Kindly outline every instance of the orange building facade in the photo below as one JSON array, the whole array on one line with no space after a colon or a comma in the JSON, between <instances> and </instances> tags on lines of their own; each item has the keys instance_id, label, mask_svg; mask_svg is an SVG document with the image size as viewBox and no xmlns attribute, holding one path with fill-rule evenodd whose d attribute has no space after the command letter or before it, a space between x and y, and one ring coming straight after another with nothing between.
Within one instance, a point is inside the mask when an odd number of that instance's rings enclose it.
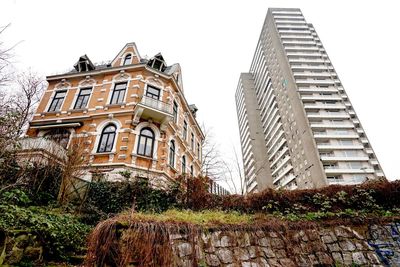
<instances>
[{"instance_id":1,"label":"orange building facade","mask_svg":"<svg viewBox=\"0 0 400 267\"><path fill-rule=\"evenodd\" d=\"M54 140L67 149L73 137L83 137L82 149L90 156L85 179L90 180L99 173L111 180L121 178L120 171L130 170L134 176L157 178L165 182L181 174L197 176L201 174L201 146L204 136L196 120L197 107L188 104L184 96L181 70L179 64L167 65L160 53L149 60L140 57L135 43L128 43L109 64L94 65L86 55L81 57L71 72L46 77L49 85L30 124L27 135L31 137L41 137Z\"/></svg>"}]
</instances>

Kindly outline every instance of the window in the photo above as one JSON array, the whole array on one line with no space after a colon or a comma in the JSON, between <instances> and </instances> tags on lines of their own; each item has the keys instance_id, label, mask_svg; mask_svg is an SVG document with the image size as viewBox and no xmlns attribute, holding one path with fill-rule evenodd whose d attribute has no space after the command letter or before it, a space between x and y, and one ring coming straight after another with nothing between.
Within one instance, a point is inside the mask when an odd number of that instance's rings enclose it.
<instances>
[{"instance_id":1,"label":"window","mask_svg":"<svg viewBox=\"0 0 400 267\"><path fill-rule=\"evenodd\" d=\"M176 166L175 165L175 143L172 139L170 143L169 156L169 165L172 167Z\"/></svg>"},{"instance_id":2,"label":"window","mask_svg":"<svg viewBox=\"0 0 400 267\"><path fill-rule=\"evenodd\" d=\"M200 143L197 143L197 157L200 158Z\"/></svg>"},{"instance_id":3,"label":"window","mask_svg":"<svg viewBox=\"0 0 400 267\"><path fill-rule=\"evenodd\" d=\"M89 100L92 89L93 88L82 88L79 93L79 94L75 103L74 109L81 109L86 108L87 105Z\"/></svg>"},{"instance_id":4,"label":"window","mask_svg":"<svg viewBox=\"0 0 400 267\"><path fill-rule=\"evenodd\" d=\"M357 150L345 150L341 152L343 153L342 154L346 157L355 157L359 155L357 154L359 154Z\"/></svg>"},{"instance_id":5,"label":"window","mask_svg":"<svg viewBox=\"0 0 400 267\"><path fill-rule=\"evenodd\" d=\"M154 141L154 135L153 131L149 128L143 128L140 132L138 145L137 154L149 157L152 157L153 153Z\"/></svg>"},{"instance_id":6,"label":"window","mask_svg":"<svg viewBox=\"0 0 400 267\"><path fill-rule=\"evenodd\" d=\"M188 127L186 119L183 124L183 139L186 140L187 140L187 131Z\"/></svg>"},{"instance_id":7,"label":"window","mask_svg":"<svg viewBox=\"0 0 400 267\"><path fill-rule=\"evenodd\" d=\"M111 99L110 104L119 104L124 102L124 100L126 89L127 83L117 83L119 84L115 84Z\"/></svg>"},{"instance_id":8,"label":"window","mask_svg":"<svg viewBox=\"0 0 400 267\"><path fill-rule=\"evenodd\" d=\"M327 179L330 180L341 180L344 178L342 176L338 175L330 175L332 176L327 176Z\"/></svg>"},{"instance_id":9,"label":"window","mask_svg":"<svg viewBox=\"0 0 400 267\"><path fill-rule=\"evenodd\" d=\"M324 169L334 169L338 166L334 163L324 163L323 165Z\"/></svg>"},{"instance_id":10,"label":"window","mask_svg":"<svg viewBox=\"0 0 400 267\"><path fill-rule=\"evenodd\" d=\"M177 123L178 119L178 105L176 101L173 101L173 114L174 122Z\"/></svg>"},{"instance_id":11,"label":"window","mask_svg":"<svg viewBox=\"0 0 400 267\"><path fill-rule=\"evenodd\" d=\"M123 64L123 65L127 65L131 64L132 55L131 54L127 54L124 59Z\"/></svg>"},{"instance_id":12,"label":"window","mask_svg":"<svg viewBox=\"0 0 400 267\"><path fill-rule=\"evenodd\" d=\"M154 99L159 100L160 96L160 89L150 86L147 86L146 96L147 96Z\"/></svg>"},{"instance_id":13,"label":"window","mask_svg":"<svg viewBox=\"0 0 400 267\"><path fill-rule=\"evenodd\" d=\"M101 134L99 145L97 151L98 153L111 152L113 147L114 142L116 133L116 128L114 125L110 124L104 128Z\"/></svg>"},{"instance_id":14,"label":"window","mask_svg":"<svg viewBox=\"0 0 400 267\"><path fill-rule=\"evenodd\" d=\"M59 111L60 110L64 99L66 95L67 91L59 91L57 92L56 92L53 99L48 111L51 112L55 111Z\"/></svg>"},{"instance_id":15,"label":"window","mask_svg":"<svg viewBox=\"0 0 400 267\"><path fill-rule=\"evenodd\" d=\"M361 162L347 162L346 165L349 169L362 169L363 166Z\"/></svg>"},{"instance_id":16,"label":"window","mask_svg":"<svg viewBox=\"0 0 400 267\"><path fill-rule=\"evenodd\" d=\"M353 140L338 140L338 143L345 146L349 145L353 145L354 144Z\"/></svg>"},{"instance_id":17,"label":"window","mask_svg":"<svg viewBox=\"0 0 400 267\"><path fill-rule=\"evenodd\" d=\"M194 135L195 134L191 133L191 149L194 150Z\"/></svg>"},{"instance_id":18,"label":"window","mask_svg":"<svg viewBox=\"0 0 400 267\"><path fill-rule=\"evenodd\" d=\"M185 174L186 172L186 158L184 155L182 158L182 163L181 170L182 174Z\"/></svg>"},{"instance_id":19,"label":"window","mask_svg":"<svg viewBox=\"0 0 400 267\"><path fill-rule=\"evenodd\" d=\"M193 176L194 176L194 169L192 164L190 167L190 175Z\"/></svg>"}]
</instances>

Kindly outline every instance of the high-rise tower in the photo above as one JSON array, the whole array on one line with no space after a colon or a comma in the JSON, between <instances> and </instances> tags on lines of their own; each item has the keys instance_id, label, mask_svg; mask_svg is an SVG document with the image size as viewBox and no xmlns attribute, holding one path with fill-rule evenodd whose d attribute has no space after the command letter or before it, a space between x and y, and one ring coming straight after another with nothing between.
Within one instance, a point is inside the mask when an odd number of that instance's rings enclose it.
<instances>
[{"instance_id":1,"label":"high-rise tower","mask_svg":"<svg viewBox=\"0 0 400 267\"><path fill-rule=\"evenodd\" d=\"M382 170L350 101L312 24L306 22L300 9L269 8L249 72L241 74L236 94L236 102L247 192L253 192L267 187L292 189L321 187L331 184L357 184L369 179L384 177Z\"/></svg>"}]
</instances>

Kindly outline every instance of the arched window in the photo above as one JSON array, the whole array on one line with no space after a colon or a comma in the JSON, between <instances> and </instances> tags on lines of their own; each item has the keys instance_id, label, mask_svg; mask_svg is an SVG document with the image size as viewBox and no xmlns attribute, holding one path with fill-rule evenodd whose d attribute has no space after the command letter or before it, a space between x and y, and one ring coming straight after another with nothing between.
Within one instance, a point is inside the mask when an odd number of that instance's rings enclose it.
<instances>
[{"instance_id":1,"label":"arched window","mask_svg":"<svg viewBox=\"0 0 400 267\"><path fill-rule=\"evenodd\" d=\"M182 167L181 165L182 169L181 171L183 175L184 174L186 173L186 158L184 155L182 158Z\"/></svg>"},{"instance_id":2,"label":"arched window","mask_svg":"<svg viewBox=\"0 0 400 267\"><path fill-rule=\"evenodd\" d=\"M115 138L116 134L116 129L115 125L111 124L104 128L101 134L97 152L100 153L106 152L110 152L112 151Z\"/></svg>"},{"instance_id":3,"label":"arched window","mask_svg":"<svg viewBox=\"0 0 400 267\"><path fill-rule=\"evenodd\" d=\"M137 154L149 157L152 157L153 153L154 141L155 139L153 131L150 128L146 127L147 128L143 128L140 132L138 145Z\"/></svg>"},{"instance_id":4,"label":"arched window","mask_svg":"<svg viewBox=\"0 0 400 267\"><path fill-rule=\"evenodd\" d=\"M123 65L127 65L131 64L132 55L131 54L127 54L124 59Z\"/></svg>"},{"instance_id":5,"label":"arched window","mask_svg":"<svg viewBox=\"0 0 400 267\"><path fill-rule=\"evenodd\" d=\"M169 165L172 167L176 166L175 165L175 144L174 140L171 140L170 144L169 155Z\"/></svg>"},{"instance_id":6,"label":"arched window","mask_svg":"<svg viewBox=\"0 0 400 267\"><path fill-rule=\"evenodd\" d=\"M190 174L193 178L194 175L194 172L193 165L191 165L190 168Z\"/></svg>"}]
</instances>

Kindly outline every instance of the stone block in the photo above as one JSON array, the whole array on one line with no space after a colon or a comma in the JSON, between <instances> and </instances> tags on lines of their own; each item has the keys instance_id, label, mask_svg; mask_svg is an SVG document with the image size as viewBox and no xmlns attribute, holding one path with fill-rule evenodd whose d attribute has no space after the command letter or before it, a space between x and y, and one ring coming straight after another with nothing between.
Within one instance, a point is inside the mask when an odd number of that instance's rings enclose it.
<instances>
[{"instance_id":1,"label":"stone block","mask_svg":"<svg viewBox=\"0 0 400 267\"><path fill-rule=\"evenodd\" d=\"M205 258L206 260L207 265L210 266L220 266L221 264L221 263L219 259L216 255L212 254L206 254Z\"/></svg>"},{"instance_id":2,"label":"stone block","mask_svg":"<svg viewBox=\"0 0 400 267\"><path fill-rule=\"evenodd\" d=\"M346 252L342 254L343 258L343 262L345 265L349 265L350 266L353 262L352 254L348 252Z\"/></svg>"},{"instance_id":3,"label":"stone block","mask_svg":"<svg viewBox=\"0 0 400 267\"><path fill-rule=\"evenodd\" d=\"M347 251L355 251L356 247L355 246L351 241L347 240L343 240L339 242L339 244L342 249L342 250Z\"/></svg>"},{"instance_id":4,"label":"stone block","mask_svg":"<svg viewBox=\"0 0 400 267\"><path fill-rule=\"evenodd\" d=\"M263 250L263 252L265 256L265 257L270 258L275 258L276 256L274 252L271 248L265 247L261 247L262 248L260 248L262 252Z\"/></svg>"},{"instance_id":5,"label":"stone block","mask_svg":"<svg viewBox=\"0 0 400 267\"><path fill-rule=\"evenodd\" d=\"M287 256L286 251L284 249L280 249L276 251L275 254L277 258L286 258Z\"/></svg>"},{"instance_id":6,"label":"stone block","mask_svg":"<svg viewBox=\"0 0 400 267\"><path fill-rule=\"evenodd\" d=\"M259 267L259 265L257 263L253 262L242 262L241 265L243 267Z\"/></svg>"},{"instance_id":7,"label":"stone block","mask_svg":"<svg viewBox=\"0 0 400 267\"><path fill-rule=\"evenodd\" d=\"M341 250L338 244L337 243L333 243L331 244L327 244L327 246L330 252L337 252Z\"/></svg>"},{"instance_id":8,"label":"stone block","mask_svg":"<svg viewBox=\"0 0 400 267\"><path fill-rule=\"evenodd\" d=\"M282 266L287 267L296 267L296 265L291 259L287 258L282 258L284 259L280 259L279 261Z\"/></svg>"},{"instance_id":9,"label":"stone block","mask_svg":"<svg viewBox=\"0 0 400 267\"><path fill-rule=\"evenodd\" d=\"M269 239L267 238L262 238L258 240L258 244L263 247L271 247L271 243Z\"/></svg>"},{"instance_id":10,"label":"stone block","mask_svg":"<svg viewBox=\"0 0 400 267\"><path fill-rule=\"evenodd\" d=\"M211 235L211 244L215 247L221 247L221 244L219 236L220 236L221 232L219 231L215 232L214 231Z\"/></svg>"},{"instance_id":11,"label":"stone block","mask_svg":"<svg viewBox=\"0 0 400 267\"><path fill-rule=\"evenodd\" d=\"M373 252L367 252L366 255L369 263L372 264L380 264L380 261L377 255Z\"/></svg>"},{"instance_id":12,"label":"stone block","mask_svg":"<svg viewBox=\"0 0 400 267\"><path fill-rule=\"evenodd\" d=\"M325 235L321 237L323 242L326 244L334 243L336 241L332 239L331 235Z\"/></svg>"},{"instance_id":13,"label":"stone block","mask_svg":"<svg viewBox=\"0 0 400 267\"><path fill-rule=\"evenodd\" d=\"M257 257L257 249L258 251L257 247L253 246L249 246L251 247L248 247L248 251L251 259L253 259Z\"/></svg>"},{"instance_id":14,"label":"stone block","mask_svg":"<svg viewBox=\"0 0 400 267\"><path fill-rule=\"evenodd\" d=\"M260 238L265 237L265 233L263 231L259 230L257 231L256 232L256 236Z\"/></svg>"},{"instance_id":15,"label":"stone block","mask_svg":"<svg viewBox=\"0 0 400 267\"><path fill-rule=\"evenodd\" d=\"M204 259L204 255L202 250L201 247L200 247L197 245L195 245L195 251L197 260L198 259Z\"/></svg>"},{"instance_id":16,"label":"stone block","mask_svg":"<svg viewBox=\"0 0 400 267\"><path fill-rule=\"evenodd\" d=\"M267 260L269 265L272 267L282 267L282 265L277 261L279 260L273 259L269 259Z\"/></svg>"},{"instance_id":17,"label":"stone block","mask_svg":"<svg viewBox=\"0 0 400 267\"><path fill-rule=\"evenodd\" d=\"M183 239L183 236L180 234L170 234L169 237L172 241L173 240Z\"/></svg>"},{"instance_id":18,"label":"stone block","mask_svg":"<svg viewBox=\"0 0 400 267\"><path fill-rule=\"evenodd\" d=\"M177 246L179 256L182 257L184 257L192 254L192 245L189 243L182 243Z\"/></svg>"},{"instance_id":19,"label":"stone block","mask_svg":"<svg viewBox=\"0 0 400 267\"><path fill-rule=\"evenodd\" d=\"M350 234L347 228L340 226L336 227L335 228L335 233L337 237L342 238L348 238L352 237L352 234Z\"/></svg>"},{"instance_id":20,"label":"stone block","mask_svg":"<svg viewBox=\"0 0 400 267\"><path fill-rule=\"evenodd\" d=\"M337 252L334 252L331 254L334 261L338 263L343 263L343 258L341 253Z\"/></svg>"},{"instance_id":21,"label":"stone block","mask_svg":"<svg viewBox=\"0 0 400 267\"><path fill-rule=\"evenodd\" d=\"M333 264L334 262L333 260L327 253L323 252L317 252L316 255L319 260L319 261L321 264L326 265L328 266Z\"/></svg>"},{"instance_id":22,"label":"stone block","mask_svg":"<svg viewBox=\"0 0 400 267\"><path fill-rule=\"evenodd\" d=\"M201 238L204 244L208 244L210 240L210 235L205 233L202 233L201 236Z\"/></svg>"},{"instance_id":23,"label":"stone block","mask_svg":"<svg viewBox=\"0 0 400 267\"><path fill-rule=\"evenodd\" d=\"M193 265L192 260L188 259L182 259L178 264L179 267L192 267Z\"/></svg>"},{"instance_id":24,"label":"stone block","mask_svg":"<svg viewBox=\"0 0 400 267\"><path fill-rule=\"evenodd\" d=\"M239 244L239 246L243 247L247 247L251 245L250 238L249 234L247 233L243 233L239 238L238 236L238 240L237 240Z\"/></svg>"},{"instance_id":25,"label":"stone block","mask_svg":"<svg viewBox=\"0 0 400 267\"><path fill-rule=\"evenodd\" d=\"M268 267L270 266L267 261L267 260L261 257L258 258L254 261L259 265L257 266L264 267Z\"/></svg>"},{"instance_id":26,"label":"stone block","mask_svg":"<svg viewBox=\"0 0 400 267\"><path fill-rule=\"evenodd\" d=\"M295 259L298 266L302 267L306 267L310 266L310 265L307 255L303 254L298 254Z\"/></svg>"},{"instance_id":27,"label":"stone block","mask_svg":"<svg viewBox=\"0 0 400 267\"><path fill-rule=\"evenodd\" d=\"M220 247L227 247L234 246L236 242L235 243L233 239L231 239L233 238L227 235L225 235L221 237L220 242Z\"/></svg>"},{"instance_id":28,"label":"stone block","mask_svg":"<svg viewBox=\"0 0 400 267\"><path fill-rule=\"evenodd\" d=\"M278 238L273 238L269 241L271 242L271 246L276 249L284 248L285 246L284 242L282 242L284 241Z\"/></svg>"},{"instance_id":29,"label":"stone block","mask_svg":"<svg viewBox=\"0 0 400 267\"><path fill-rule=\"evenodd\" d=\"M316 265L320 264L319 263L318 258L313 254L309 254L308 257L311 263L311 266Z\"/></svg>"},{"instance_id":30,"label":"stone block","mask_svg":"<svg viewBox=\"0 0 400 267\"><path fill-rule=\"evenodd\" d=\"M232 263L233 261L233 254L231 250L224 248L216 251L216 254L220 260L222 262L226 264Z\"/></svg>"},{"instance_id":31,"label":"stone block","mask_svg":"<svg viewBox=\"0 0 400 267\"><path fill-rule=\"evenodd\" d=\"M235 258L242 261L246 261L250 259L250 256L247 250L243 248L234 248L234 252Z\"/></svg>"},{"instance_id":32,"label":"stone block","mask_svg":"<svg viewBox=\"0 0 400 267\"><path fill-rule=\"evenodd\" d=\"M320 238L319 234L317 230L310 230L312 231L308 231L308 239L312 241L319 240L320 240Z\"/></svg>"},{"instance_id":33,"label":"stone block","mask_svg":"<svg viewBox=\"0 0 400 267\"><path fill-rule=\"evenodd\" d=\"M367 263L367 261L363 253L361 252L354 252L352 255L353 261L354 263L359 265L363 265Z\"/></svg>"}]
</instances>

